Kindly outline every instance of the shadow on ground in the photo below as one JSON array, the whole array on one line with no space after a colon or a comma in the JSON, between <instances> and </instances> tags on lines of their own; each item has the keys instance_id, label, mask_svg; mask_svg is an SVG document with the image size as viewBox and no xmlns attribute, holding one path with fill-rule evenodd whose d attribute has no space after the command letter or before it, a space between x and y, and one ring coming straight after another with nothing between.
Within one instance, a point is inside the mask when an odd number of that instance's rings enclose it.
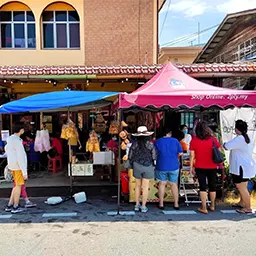
<instances>
[{"instance_id":1,"label":"shadow on ground","mask_svg":"<svg viewBox=\"0 0 256 256\"><path fill-rule=\"evenodd\" d=\"M204 221L229 220L234 222L241 221L248 219L255 218L256 214L246 215L242 215L235 213L222 213L221 210L235 210L224 205L217 207L216 212L210 213L207 216L196 212L198 205L185 206L181 204L181 208L179 213L175 212L172 214L168 215L159 210L155 204L148 204L149 212L145 214L137 213L134 215L121 215L109 216L108 213L117 211L117 201L113 198L99 198L95 197L93 198L89 198L87 203L81 204L76 204L72 199L59 205L54 206L50 206L44 203L47 198L37 198L33 200L37 205L37 207L28 209L24 212L17 214L13 214L5 213L4 209L8 199L0 199L0 209L3 209L0 213L0 223L17 223L21 224L38 223L79 222L143 222L148 223L155 222L176 221L183 222L195 221L193 222ZM133 204L121 204L120 212L127 211L131 214L133 210ZM173 209L171 204L167 204L165 211L172 211ZM71 215L69 216L61 216L63 214ZM60 216L54 216L58 213ZM43 214L49 214L46 216Z\"/></svg>"}]
</instances>

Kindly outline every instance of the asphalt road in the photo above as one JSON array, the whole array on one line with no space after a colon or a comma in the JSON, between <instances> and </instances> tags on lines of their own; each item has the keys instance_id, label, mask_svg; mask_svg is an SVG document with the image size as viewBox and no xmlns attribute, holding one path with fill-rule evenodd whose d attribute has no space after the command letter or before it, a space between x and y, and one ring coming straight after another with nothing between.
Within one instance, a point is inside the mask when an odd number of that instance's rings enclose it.
<instances>
[{"instance_id":1,"label":"asphalt road","mask_svg":"<svg viewBox=\"0 0 256 256\"><path fill-rule=\"evenodd\" d=\"M105 256L137 256L149 255L164 256L174 255L181 256L185 255L198 256L234 256L238 255L255 256L256 252L255 244L256 238L256 215L239 215L227 207L218 207L216 212L203 215L195 212L196 206L183 207L179 213L172 211L171 206L166 207L170 214L164 214L153 205L149 205L150 211L146 214L108 216L109 211L115 211L115 200L92 199L86 204L78 205L71 201L65 203L58 206L49 206L44 204L44 199L36 199L38 207L16 215L0 212L0 256L70 256L90 255ZM132 205L123 205L123 210L131 214ZM6 200L0 200L0 207L4 207Z\"/></svg>"},{"instance_id":2,"label":"asphalt road","mask_svg":"<svg viewBox=\"0 0 256 256\"><path fill-rule=\"evenodd\" d=\"M211 221L167 221L153 222L149 221L145 222L121 221L80 223L74 222L70 222L26 224L0 224L1 256L9 256L13 255L24 256L47 256L51 255L56 256L66 256L70 255L77 256L83 255L126 256L137 256L147 255L166 256L173 255L214 256L218 255L231 256L241 255L254 256L256 255L255 241L256 237L256 225L255 218L238 222L229 220Z\"/></svg>"}]
</instances>

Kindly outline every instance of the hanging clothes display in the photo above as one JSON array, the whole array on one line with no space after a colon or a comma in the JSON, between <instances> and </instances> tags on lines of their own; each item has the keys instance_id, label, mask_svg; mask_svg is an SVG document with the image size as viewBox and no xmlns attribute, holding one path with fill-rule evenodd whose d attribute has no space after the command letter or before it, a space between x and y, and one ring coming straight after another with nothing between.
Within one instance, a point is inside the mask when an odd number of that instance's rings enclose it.
<instances>
[{"instance_id":1,"label":"hanging clothes display","mask_svg":"<svg viewBox=\"0 0 256 256\"><path fill-rule=\"evenodd\" d=\"M35 140L34 147L35 152L39 152L41 153L46 151L47 152L51 149L50 140L49 132L46 128L45 130L38 131L36 132L36 136Z\"/></svg>"},{"instance_id":2,"label":"hanging clothes display","mask_svg":"<svg viewBox=\"0 0 256 256\"><path fill-rule=\"evenodd\" d=\"M46 128L46 130L41 130L41 138L43 146L43 151L44 149L43 153L44 151L48 152L51 148L50 139L49 132Z\"/></svg>"},{"instance_id":3,"label":"hanging clothes display","mask_svg":"<svg viewBox=\"0 0 256 256\"><path fill-rule=\"evenodd\" d=\"M37 152L43 152L43 146L41 142L41 138L40 134L41 136L41 131L38 130L36 133L36 135L34 145L34 151Z\"/></svg>"},{"instance_id":4,"label":"hanging clothes display","mask_svg":"<svg viewBox=\"0 0 256 256\"><path fill-rule=\"evenodd\" d=\"M95 133L97 132L92 131L89 136L89 138L86 144L86 152L91 152L89 153L96 152L100 152L100 146L97 134Z\"/></svg>"},{"instance_id":5,"label":"hanging clothes display","mask_svg":"<svg viewBox=\"0 0 256 256\"><path fill-rule=\"evenodd\" d=\"M70 118L67 123L62 126L61 137L63 139L68 140L72 138L75 138L77 135L77 133L74 122L73 122Z\"/></svg>"}]
</instances>

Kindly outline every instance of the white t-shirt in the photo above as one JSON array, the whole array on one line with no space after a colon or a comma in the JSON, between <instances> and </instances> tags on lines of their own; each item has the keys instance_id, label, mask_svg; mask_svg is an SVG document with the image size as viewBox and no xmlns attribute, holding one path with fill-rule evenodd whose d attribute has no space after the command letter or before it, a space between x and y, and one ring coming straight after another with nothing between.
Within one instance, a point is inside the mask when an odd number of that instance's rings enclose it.
<instances>
[{"instance_id":1,"label":"white t-shirt","mask_svg":"<svg viewBox=\"0 0 256 256\"><path fill-rule=\"evenodd\" d=\"M192 140L192 136L190 134L186 134L183 140L187 145L189 149L191 141Z\"/></svg>"},{"instance_id":2,"label":"white t-shirt","mask_svg":"<svg viewBox=\"0 0 256 256\"><path fill-rule=\"evenodd\" d=\"M242 167L243 171L243 178L251 178L255 177L256 173L256 164L253 158L253 144L251 140L249 144L247 144L244 138L241 134L230 141L224 144L224 145L226 149L231 151L230 154L230 172L231 174L240 175L240 167Z\"/></svg>"},{"instance_id":3,"label":"white t-shirt","mask_svg":"<svg viewBox=\"0 0 256 256\"><path fill-rule=\"evenodd\" d=\"M24 176L27 175L27 156L24 147L22 143L22 139L16 135L14 134L15 135L11 135L7 140L7 146L6 144L5 149L7 156L8 168L11 170L21 170Z\"/></svg>"}]
</instances>

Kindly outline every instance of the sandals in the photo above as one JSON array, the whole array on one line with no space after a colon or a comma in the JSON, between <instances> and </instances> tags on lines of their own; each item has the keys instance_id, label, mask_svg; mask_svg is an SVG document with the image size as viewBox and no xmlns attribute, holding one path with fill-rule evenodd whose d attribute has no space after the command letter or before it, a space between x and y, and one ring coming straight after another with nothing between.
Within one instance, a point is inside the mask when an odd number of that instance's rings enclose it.
<instances>
[{"instance_id":1,"label":"sandals","mask_svg":"<svg viewBox=\"0 0 256 256\"><path fill-rule=\"evenodd\" d=\"M235 208L240 208L240 209L244 208L242 205L238 204L233 204L232 207Z\"/></svg>"},{"instance_id":2,"label":"sandals","mask_svg":"<svg viewBox=\"0 0 256 256\"><path fill-rule=\"evenodd\" d=\"M249 209L243 208L241 209L237 209L236 212L242 214L252 214L252 212L253 214L252 209Z\"/></svg>"},{"instance_id":3,"label":"sandals","mask_svg":"<svg viewBox=\"0 0 256 256\"><path fill-rule=\"evenodd\" d=\"M198 208L197 211L203 214L208 214L208 211L206 210L201 209L203 208Z\"/></svg>"},{"instance_id":4,"label":"sandals","mask_svg":"<svg viewBox=\"0 0 256 256\"><path fill-rule=\"evenodd\" d=\"M212 212L216 211L215 210L215 207L210 206L208 209Z\"/></svg>"}]
</instances>

